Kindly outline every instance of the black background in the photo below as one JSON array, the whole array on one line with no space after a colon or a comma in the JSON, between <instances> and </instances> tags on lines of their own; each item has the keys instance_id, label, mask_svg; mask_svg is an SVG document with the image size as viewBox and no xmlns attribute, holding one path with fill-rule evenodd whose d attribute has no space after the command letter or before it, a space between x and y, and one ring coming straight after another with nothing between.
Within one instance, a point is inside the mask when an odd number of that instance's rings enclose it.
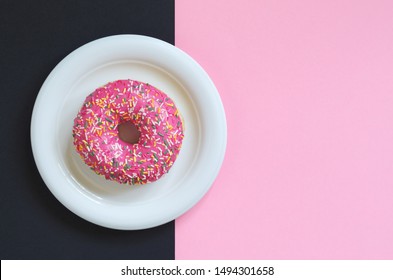
<instances>
[{"instance_id":1,"label":"black background","mask_svg":"<svg viewBox=\"0 0 393 280\"><path fill-rule=\"evenodd\" d=\"M30 140L30 127L31 115L35 100L41 86L52 69L68 54L83 44L102 37L119 34L140 34L155 37L174 44L174 0L75 1L30 1L0 0L0 99L1 104L0 117L1 131L0 160L1 179L0 202L1 217L0 226L0 259L174 259L174 222L152 229L137 231L121 231L108 229L89 223L67 210L49 191L38 173L32 154Z\"/></svg>"}]
</instances>

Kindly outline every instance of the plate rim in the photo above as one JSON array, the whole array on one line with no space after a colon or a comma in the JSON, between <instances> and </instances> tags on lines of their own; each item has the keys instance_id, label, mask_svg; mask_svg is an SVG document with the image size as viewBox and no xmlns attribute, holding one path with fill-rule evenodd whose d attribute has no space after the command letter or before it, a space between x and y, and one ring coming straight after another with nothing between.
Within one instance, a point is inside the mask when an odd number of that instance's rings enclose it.
<instances>
[{"instance_id":1,"label":"plate rim","mask_svg":"<svg viewBox=\"0 0 393 280\"><path fill-rule=\"evenodd\" d=\"M224 107L219 94L213 82L203 68L190 56L185 52L177 47L159 39L143 35L129 34L123 34L104 37L90 42L81 46L73 51L65 57L57 64L46 78L39 91L35 101L32 113L30 128L31 145L35 162L39 172L47 187L56 198L61 203L72 212L84 219L95 224L108 228L126 230L135 230L151 228L167 223L179 217L196 205L208 191L210 189L219 173L223 163L225 155L227 143L227 125ZM76 202L68 201L62 195L60 191L53 186L53 180L45 170L45 165L39 153L40 148L37 142L37 118L39 115L47 87L50 82L61 70L65 66L70 63L88 49L103 43L109 44L122 43L120 42L151 44L156 48L167 51L169 50L185 63L197 70L197 74L201 76L212 90L216 103L221 126L221 141L216 160L215 170L210 172L211 175L204 187L189 205L185 205L175 213L168 214L166 219L163 219L159 222L153 222L141 224L135 224L129 223L121 225L103 223L101 218L86 216L77 209L73 207ZM176 78L172 72L168 73ZM168 194L167 196L174 194Z\"/></svg>"}]
</instances>

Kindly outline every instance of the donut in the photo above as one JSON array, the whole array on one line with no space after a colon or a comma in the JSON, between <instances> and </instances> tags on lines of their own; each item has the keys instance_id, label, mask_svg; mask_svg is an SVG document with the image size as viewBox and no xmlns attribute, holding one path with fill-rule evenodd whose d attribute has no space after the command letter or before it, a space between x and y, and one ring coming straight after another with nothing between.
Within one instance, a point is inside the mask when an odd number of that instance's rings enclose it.
<instances>
[{"instance_id":1,"label":"donut","mask_svg":"<svg viewBox=\"0 0 393 280\"><path fill-rule=\"evenodd\" d=\"M183 121L173 100L160 90L147 83L128 79L110 82L103 86L98 88L86 98L75 119L72 132L75 149L85 163L96 173L103 176L107 179L123 184L140 185L156 181L169 171L179 154L184 136ZM139 133L139 140L135 143L130 143L119 137L119 126L124 123L131 124Z\"/></svg>"}]
</instances>

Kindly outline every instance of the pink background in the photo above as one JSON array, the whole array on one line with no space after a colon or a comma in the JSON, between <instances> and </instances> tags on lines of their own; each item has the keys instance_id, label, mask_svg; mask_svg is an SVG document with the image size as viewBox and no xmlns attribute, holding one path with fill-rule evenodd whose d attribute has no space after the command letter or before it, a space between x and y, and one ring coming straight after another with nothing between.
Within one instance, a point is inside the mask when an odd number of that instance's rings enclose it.
<instances>
[{"instance_id":1,"label":"pink background","mask_svg":"<svg viewBox=\"0 0 393 280\"><path fill-rule=\"evenodd\" d=\"M176 0L176 45L188 53L204 67L218 88L227 114L228 130L228 143L226 157L220 173L212 188L199 204L176 221L176 259L393 259L393 1L280 1Z\"/></svg>"}]
</instances>

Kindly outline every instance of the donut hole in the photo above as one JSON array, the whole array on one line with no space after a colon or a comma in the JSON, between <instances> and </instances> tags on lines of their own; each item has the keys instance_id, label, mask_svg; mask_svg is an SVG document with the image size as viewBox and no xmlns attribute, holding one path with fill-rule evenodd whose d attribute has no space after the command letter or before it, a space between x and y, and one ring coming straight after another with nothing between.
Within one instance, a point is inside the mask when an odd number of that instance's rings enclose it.
<instances>
[{"instance_id":1,"label":"donut hole","mask_svg":"<svg viewBox=\"0 0 393 280\"><path fill-rule=\"evenodd\" d=\"M129 122L124 122L119 124L118 127L118 134L120 139L125 142L131 144L135 144L139 142L140 135L140 131L137 128L133 123L128 121Z\"/></svg>"}]
</instances>

